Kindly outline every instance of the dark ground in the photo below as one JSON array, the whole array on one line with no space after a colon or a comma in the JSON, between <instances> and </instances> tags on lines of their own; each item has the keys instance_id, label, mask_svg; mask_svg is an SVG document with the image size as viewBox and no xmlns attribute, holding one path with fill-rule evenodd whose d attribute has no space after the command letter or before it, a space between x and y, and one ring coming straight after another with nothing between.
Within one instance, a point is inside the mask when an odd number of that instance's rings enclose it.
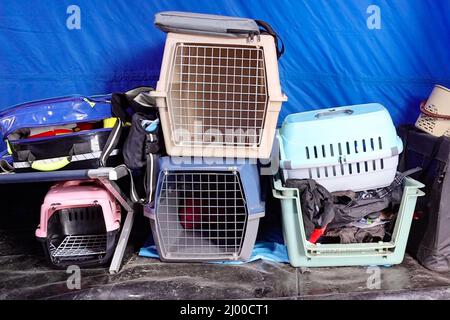
<instances>
[{"instance_id":1,"label":"dark ground","mask_svg":"<svg viewBox=\"0 0 450 320\"><path fill-rule=\"evenodd\" d=\"M121 271L115 275L109 275L107 268L86 269L82 270L81 290L71 290L67 288L66 281L69 276L64 270L54 270L46 264L40 245L34 238L34 230L38 223L39 215L39 207L48 185L28 185L26 193L23 185L0 186L1 200L5 209L0 218L0 299L256 299L409 299L450 299L450 273L441 274L430 271L422 267L411 257L407 256L401 265L381 269L381 282L380 289L368 289L367 282L370 275L364 267L320 268L305 270L295 269L288 265L262 261L241 265L195 264L163 263L158 260L138 257L137 252L150 231L148 220L138 215Z\"/></svg>"}]
</instances>

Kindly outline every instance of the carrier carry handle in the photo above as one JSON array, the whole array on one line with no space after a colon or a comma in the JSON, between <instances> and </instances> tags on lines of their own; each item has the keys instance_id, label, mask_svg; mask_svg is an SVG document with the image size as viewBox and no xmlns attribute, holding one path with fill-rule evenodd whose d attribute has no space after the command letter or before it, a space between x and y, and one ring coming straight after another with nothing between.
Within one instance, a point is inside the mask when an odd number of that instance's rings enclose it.
<instances>
[{"instance_id":1,"label":"carrier carry handle","mask_svg":"<svg viewBox=\"0 0 450 320\"><path fill-rule=\"evenodd\" d=\"M433 113L426 109L425 106L426 102L424 101L422 101L420 105L420 111L425 115L433 118L445 120L450 120L450 115L444 115L436 113Z\"/></svg>"},{"instance_id":2,"label":"carrier carry handle","mask_svg":"<svg viewBox=\"0 0 450 320\"><path fill-rule=\"evenodd\" d=\"M277 53L277 58L280 59L280 57L284 54L285 50L285 46L283 41L271 26L266 22L262 20L259 20L255 19L256 24L264 31L268 33L270 35L274 37L275 41L275 45ZM279 42L281 44L281 48L279 44Z\"/></svg>"},{"instance_id":3,"label":"carrier carry handle","mask_svg":"<svg viewBox=\"0 0 450 320\"><path fill-rule=\"evenodd\" d=\"M333 109L326 111L317 113L315 116L316 118L320 118L326 116L331 116L343 114L348 115L350 115L354 113L354 111L350 109L344 109L340 110Z\"/></svg>"}]
</instances>

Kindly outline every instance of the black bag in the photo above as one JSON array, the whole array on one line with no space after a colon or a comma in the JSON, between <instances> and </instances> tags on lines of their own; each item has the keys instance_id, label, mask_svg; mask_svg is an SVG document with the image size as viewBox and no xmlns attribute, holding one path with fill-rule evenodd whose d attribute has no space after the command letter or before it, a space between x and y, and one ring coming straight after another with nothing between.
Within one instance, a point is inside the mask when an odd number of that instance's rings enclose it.
<instances>
[{"instance_id":1,"label":"black bag","mask_svg":"<svg viewBox=\"0 0 450 320\"><path fill-rule=\"evenodd\" d=\"M120 150L116 148L124 144L119 131L115 142L111 143L112 136L114 135L114 129L118 130L118 126L112 129L106 129L88 130L77 133L58 136L41 139L30 139L8 140L12 150L13 164L16 172L35 170L42 171L52 171L60 169L77 169L96 168L106 166L115 166L121 162L121 155ZM108 147L111 147L106 155Z\"/></svg>"},{"instance_id":2,"label":"black bag","mask_svg":"<svg viewBox=\"0 0 450 320\"><path fill-rule=\"evenodd\" d=\"M131 199L135 202L144 204L153 201L157 181L158 167L158 160L160 156L164 151L164 144L162 132L159 122L159 116L155 101L147 94L154 89L150 87L141 87L129 91L125 93L114 93L112 99L113 112L117 116L124 122L131 122L131 128L124 144L123 151L124 164L130 172L131 184ZM143 185L145 197L141 197L136 187ZM137 174L133 175L132 171Z\"/></svg>"},{"instance_id":3,"label":"black bag","mask_svg":"<svg viewBox=\"0 0 450 320\"><path fill-rule=\"evenodd\" d=\"M441 272L450 270L450 179L448 175L450 159L450 138L446 137L438 138L417 129L413 126L399 126L398 133L403 140L405 150L400 160L400 169L404 170L416 166L422 166L423 171L413 177L425 184L425 196L418 198L415 217L412 225L408 242L408 252L417 258L420 263L428 269Z\"/></svg>"}]
</instances>

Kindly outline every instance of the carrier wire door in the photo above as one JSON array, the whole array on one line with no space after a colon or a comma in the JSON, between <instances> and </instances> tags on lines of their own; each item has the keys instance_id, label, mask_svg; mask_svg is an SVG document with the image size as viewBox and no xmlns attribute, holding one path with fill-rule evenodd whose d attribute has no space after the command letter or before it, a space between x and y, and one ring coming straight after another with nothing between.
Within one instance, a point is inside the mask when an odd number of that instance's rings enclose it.
<instances>
[{"instance_id":1,"label":"carrier wire door","mask_svg":"<svg viewBox=\"0 0 450 320\"><path fill-rule=\"evenodd\" d=\"M161 116L168 154L174 156L188 156L199 155L215 157L229 156L234 157L269 158L278 116L282 101L287 100L281 91L278 72L278 65L273 37L268 35L261 35L259 41L255 38L254 42L249 42L247 38L217 37L169 33L167 37L161 73L156 92L151 93L156 97Z\"/></svg>"},{"instance_id":2,"label":"carrier wire door","mask_svg":"<svg viewBox=\"0 0 450 320\"><path fill-rule=\"evenodd\" d=\"M193 261L220 260L245 260L250 256L256 236L260 217L264 216L264 210L259 193L259 184L256 166L248 165L242 165L238 167L215 166L211 168L207 166L169 168L164 165L159 177L156 202L151 215L152 227L160 255L163 260L189 260ZM249 190L250 182L254 190Z\"/></svg>"}]
</instances>

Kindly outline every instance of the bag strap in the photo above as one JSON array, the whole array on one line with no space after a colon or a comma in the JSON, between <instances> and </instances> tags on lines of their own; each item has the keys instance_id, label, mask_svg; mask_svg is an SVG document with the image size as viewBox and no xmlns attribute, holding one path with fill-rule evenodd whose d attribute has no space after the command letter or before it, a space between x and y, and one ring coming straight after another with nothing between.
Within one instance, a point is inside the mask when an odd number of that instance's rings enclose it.
<instances>
[{"instance_id":1,"label":"bag strap","mask_svg":"<svg viewBox=\"0 0 450 320\"><path fill-rule=\"evenodd\" d=\"M270 35L274 37L277 54L277 57L279 60L284 53L285 51L285 46L283 41L271 26L266 22L262 20L257 20L255 19L256 24L266 32ZM280 41L281 46L280 48L279 43Z\"/></svg>"},{"instance_id":2,"label":"bag strap","mask_svg":"<svg viewBox=\"0 0 450 320\"><path fill-rule=\"evenodd\" d=\"M122 128L123 124L121 119L117 117L117 120L110 134L109 135L101 154L100 159L100 165L101 167L105 167L108 159L113 150L115 149L119 141L121 136Z\"/></svg>"},{"instance_id":3,"label":"bag strap","mask_svg":"<svg viewBox=\"0 0 450 320\"><path fill-rule=\"evenodd\" d=\"M159 172L157 164L158 164L159 154L148 154L147 157L147 163L144 178L144 182L145 198L141 198L137 192L132 172L125 164L119 165L119 167L123 167L128 171L130 179L130 198L134 203L138 203L144 205L150 203L154 200L154 190L156 189L158 172Z\"/></svg>"}]
</instances>

